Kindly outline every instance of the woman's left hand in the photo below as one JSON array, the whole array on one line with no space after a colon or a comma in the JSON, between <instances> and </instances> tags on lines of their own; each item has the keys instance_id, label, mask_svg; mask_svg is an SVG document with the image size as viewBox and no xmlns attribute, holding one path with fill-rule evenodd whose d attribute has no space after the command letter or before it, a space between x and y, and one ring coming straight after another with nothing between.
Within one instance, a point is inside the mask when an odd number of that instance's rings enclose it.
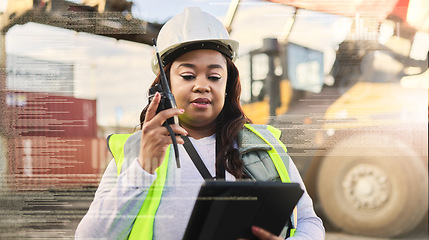
<instances>
[{"instance_id":1,"label":"woman's left hand","mask_svg":"<svg viewBox=\"0 0 429 240\"><path fill-rule=\"evenodd\" d=\"M252 228L251 229L253 234L261 240L284 240L283 238L279 236L275 236L275 235L267 231L266 230L256 226L252 226Z\"/></svg>"},{"instance_id":2,"label":"woman's left hand","mask_svg":"<svg viewBox=\"0 0 429 240\"><path fill-rule=\"evenodd\" d=\"M275 236L275 235L267 231L266 230L256 226L252 226L251 230L254 235L259 239L262 240L284 240L283 238L279 236ZM236 239L239 240L245 240L243 239Z\"/></svg>"}]
</instances>

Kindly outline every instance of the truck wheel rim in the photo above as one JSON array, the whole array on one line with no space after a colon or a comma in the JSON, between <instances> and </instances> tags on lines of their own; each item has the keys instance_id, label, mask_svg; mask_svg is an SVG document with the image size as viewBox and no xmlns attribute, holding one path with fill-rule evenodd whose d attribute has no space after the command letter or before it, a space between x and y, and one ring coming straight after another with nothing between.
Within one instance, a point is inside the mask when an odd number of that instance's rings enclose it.
<instances>
[{"instance_id":1,"label":"truck wheel rim","mask_svg":"<svg viewBox=\"0 0 429 240\"><path fill-rule=\"evenodd\" d=\"M390 192L390 186L388 178L382 169L370 164L360 164L351 168L346 174L342 186L346 198L356 210L370 210L382 207L386 203L389 198Z\"/></svg>"}]
</instances>

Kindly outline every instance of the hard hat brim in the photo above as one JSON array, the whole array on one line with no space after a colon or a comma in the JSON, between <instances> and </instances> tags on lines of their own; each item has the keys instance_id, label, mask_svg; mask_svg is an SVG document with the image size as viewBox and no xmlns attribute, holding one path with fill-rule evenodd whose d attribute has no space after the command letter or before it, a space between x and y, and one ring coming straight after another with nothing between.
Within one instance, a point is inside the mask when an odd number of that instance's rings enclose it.
<instances>
[{"instance_id":1,"label":"hard hat brim","mask_svg":"<svg viewBox=\"0 0 429 240\"><path fill-rule=\"evenodd\" d=\"M237 41L230 39L212 39L214 40L207 39L201 40L191 41L184 43L179 43L175 45L171 46L167 49L160 53L162 62L164 66L173 61L178 57L184 53L196 50L204 49L208 49L215 50L234 61L236 60L238 47L239 45ZM157 58L154 56L152 60L152 69L155 74L159 73L159 68Z\"/></svg>"}]
</instances>

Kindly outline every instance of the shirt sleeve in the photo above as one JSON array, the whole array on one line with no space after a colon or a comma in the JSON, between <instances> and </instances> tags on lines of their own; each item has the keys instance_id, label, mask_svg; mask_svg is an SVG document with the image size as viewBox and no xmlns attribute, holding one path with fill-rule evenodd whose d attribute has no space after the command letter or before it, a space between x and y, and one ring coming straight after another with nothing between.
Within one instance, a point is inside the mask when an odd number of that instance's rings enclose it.
<instances>
[{"instance_id":1,"label":"shirt sleeve","mask_svg":"<svg viewBox=\"0 0 429 240\"><path fill-rule=\"evenodd\" d=\"M325 231L322 220L317 216L314 210L312 200L308 194L306 190L305 186L301 177L298 170L290 157L289 158L289 175L291 182L295 182L300 184L304 192L302 196L297 205L297 213L298 217L297 222L297 228L294 236L287 239L300 240L318 240L325 239Z\"/></svg>"},{"instance_id":2,"label":"shirt sleeve","mask_svg":"<svg viewBox=\"0 0 429 240\"><path fill-rule=\"evenodd\" d=\"M109 164L101 180L93 201L90 206L88 211L79 224L74 235L76 239L86 239L90 238L103 239L125 239L131 231L133 223L143 203L149 188L156 178L156 174L152 175L142 169L136 158L127 169L123 169L119 176L114 158Z\"/></svg>"}]
</instances>

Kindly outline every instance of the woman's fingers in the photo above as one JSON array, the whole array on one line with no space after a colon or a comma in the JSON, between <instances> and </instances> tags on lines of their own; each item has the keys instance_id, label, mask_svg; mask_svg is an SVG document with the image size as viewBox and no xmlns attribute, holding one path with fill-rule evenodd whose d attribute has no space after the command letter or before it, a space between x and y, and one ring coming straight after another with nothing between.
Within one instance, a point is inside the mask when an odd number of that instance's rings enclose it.
<instances>
[{"instance_id":1,"label":"woman's fingers","mask_svg":"<svg viewBox=\"0 0 429 240\"><path fill-rule=\"evenodd\" d=\"M282 238L271 233L261 228L253 225L251 229L253 234L261 240L281 240Z\"/></svg>"},{"instance_id":2,"label":"woman's fingers","mask_svg":"<svg viewBox=\"0 0 429 240\"><path fill-rule=\"evenodd\" d=\"M145 118L144 125L149 122L151 122L157 126L162 126L166 120L175 116L177 116L183 113L184 113L184 109L172 108L163 110L158 113L157 112L157 111L161 96L160 96L159 92L157 92L148 107Z\"/></svg>"},{"instance_id":3,"label":"woman's fingers","mask_svg":"<svg viewBox=\"0 0 429 240\"><path fill-rule=\"evenodd\" d=\"M168 119L173 117L176 116L180 115L184 113L184 109L172 108L168 109L166 109L156 114L152 119L153 122L160 126Z\"/></svg>"},{"instance_id":4,"label":"woman's fingers","mask_svg":"<svg viewBox=\"0 0 429 240\"><path fill-rule=\"evenodd\" d=\"M145 123L142 128L142 136L146 137L153 140L158 138L162 136L167 136L171 135L167 128L161 125L160 125L158 116L156 116L152 121L148 122ZM175 134L176 135L181 135L185 136L189 133L182 127L178 125L174 124L170 124L169 126L170 126ZM162 120L165 117L161 117ZM181 142L183 141L179 141L177 142ZM176 112L178 111L173 111Z\"/></svg>"},{"instance_id":5,"label":"woman's fingers","mask_svg":"<svg viewBox=\"0 0 429 240\"><path fill-rule=\"evenodd\" d=\"M182 127L178 125L174 124L172 124L168 125L172 128L173 132L177 135L187 136L188 134L188 132ZM181 139L180 136L177 136L177 137Z\"/></svg>"},{"instance_id":6,"label":"woman's fingers","mask_svg":"<svg viewBox=\"0 0 429 240\"><path fill-rule=\"evenodd\" d=\"M160 100L161 97L159 92L156 92L155 95L152 100L148 107L145 118L145 121L143 122L147 122L151 120L156 114L156 113Z\"/></svg>"},{"instance_id":7,"label":"woman's fingers","mask_svg":"<svg viewBox=\"0 0 429 240\"><path fill-rule=\"evenodd\" d=\"M183 109L174 108L166 109L157 113L158 106L162 97L158 91L153 98L147 109L145 119L142 128L142 137L140 145L140 151L138 161L143 168L150 173L153 173L156 168L162 163L167 146L173 142L173 141L167 128L163 126L164 122L168 119L183 113ZM179 125L173 124L169 125L172 128L178 144L184 144L183 139L178 135L188 135L187 131Z\"/></svg>"},{"instance_id":8,"label":"woman's fingers","mask_svg":"<svg viewBox=\"0 0 429 240\"><path fill-rule=\"evenodd\" d=\"M161 98L160 92L156 92L147 110L144 123L146 123L150 121L154 122L156 125L161 126L168 119L181 114L184 112L184 109L172 108L163 110L158 113L157 112L158 106L160 102Z\"/></svg>"},{"instance_id":9,"label":"woman's fingers","mask_svg":"<svg viewBox=\"0 0 429 240\"><path fill-rule=\"evenodd\" d=\"M145 137L149 138L152 145L157 146L166 146L173 143L169 132L166 127L160 127L155 130L151 130L151 132L147 134L145 134ZM180 135L184 136L188 135L187 131L180 126L179 126L175 124L170 124L172 125L169 125L172 129L176 136L175 135L178 144L183 144L184 142Z\"/></svg>"},{"instance_id":10,"label":"woman's fingers","mask_svg":"<svg viewBox=\"0 0 429 240\"><path fill-rule=\"evenodd\" d=\"M261 228L256 226L252 226L251 229L252 232L258 239L263 240L284 240L282 237L276 236L273 234ZM249 239L240 238L238 239L235 240L247 240Z\"/></svg>"}]
</instances>

